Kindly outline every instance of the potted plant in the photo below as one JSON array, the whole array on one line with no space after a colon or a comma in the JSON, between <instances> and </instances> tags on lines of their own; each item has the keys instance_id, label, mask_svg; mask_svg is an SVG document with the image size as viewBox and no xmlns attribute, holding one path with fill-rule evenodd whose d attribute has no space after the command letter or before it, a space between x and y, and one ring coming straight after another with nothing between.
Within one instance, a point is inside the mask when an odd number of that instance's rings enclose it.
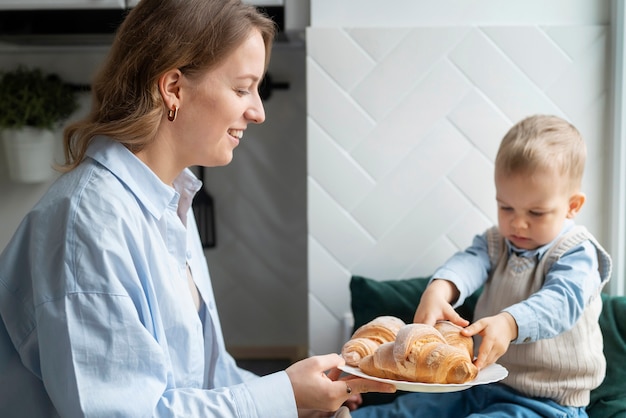
<instances>
[{"instance_id":1,"label":"potted plant","mask_svg":"<svg viewBox=\"0 0 626 418\"><path fill-rule=\"evenodd\" d=\"M21 66L13 70L0 72L0 127L9 169L10 178L17 181L31 183L44 181L51 177L55 143L54 132L78 107L78 101L75 90L72 86L64 82L56 74L45 74L39 69L28 69Z\"/></svg>"}]
</instances>

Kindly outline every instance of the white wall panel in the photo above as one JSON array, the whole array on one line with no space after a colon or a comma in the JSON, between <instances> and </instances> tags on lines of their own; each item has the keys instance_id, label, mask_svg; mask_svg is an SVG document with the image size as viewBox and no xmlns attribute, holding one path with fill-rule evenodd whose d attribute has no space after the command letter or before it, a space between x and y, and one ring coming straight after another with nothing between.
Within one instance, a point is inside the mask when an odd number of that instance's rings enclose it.
<instances>
[{"instance_id":1,"label":"white wall panel","mask_svg":"<svg viewBox=\"0 0 626 418\"><path fill-rule=\"evenodd\" d=\"M313 354L340 350L340 343L335 342L343 323L343 313L350 311L350 297L336 297L345 294L352 273L383 280L428 275L454 252L470 244L473 236L497 221L492 164L502 136L518 120L535 113L553 113L572 121L581 131L588 145L589 157L583 185L589 199L578 218L604 243L608 237L605 183L609 174L605 149L609 143L607 78L610 68L608 48L608 0L499 2L488 0L394 1L392 7L377 1L357 1L312 0L312 27L307 30L307 43L313 46L307 58L308 124L309 241L320 251L309 251L309 300L314 300L309 313L310 350ZM354 176L362 170L368 176ZM334 336L322 338L318 332ZM358 57L355 61L341 57Z\"/></svg>"},{"instance_id":2,"label":"white wall panel","mask_svg":"<svg viewBox=\"0 0 626 418\"><path fill-rule=\"evenodd\" d=\"M610 3L606 0L552 0L548 2L544 0L507 1L497 0L395 0L384 2L378 0L311 0L311 27L396 27L469 25L488 25L492 24L512 26L523 24L543 25L606 24Z\"/></svg>"}]
</instances>

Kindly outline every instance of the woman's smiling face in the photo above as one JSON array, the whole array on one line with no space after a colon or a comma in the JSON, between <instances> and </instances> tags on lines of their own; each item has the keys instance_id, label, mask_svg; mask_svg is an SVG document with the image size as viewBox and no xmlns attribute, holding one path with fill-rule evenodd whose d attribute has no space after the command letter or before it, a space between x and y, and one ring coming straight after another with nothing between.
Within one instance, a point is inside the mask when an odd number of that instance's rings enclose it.
<instances>
[{"instance_id":1,"label":"woman's smiling face","mask_svg":"<svg viewBox=\"0 0 626 418\"><path fill-rule=\"evenodd\" d=\"M220 64L198 78L182 77L180 107L176 122L177 126L176 153L185 160L183 165L221 166L230 163L233 157L233 150L239 143L249 123L262 123L265 119L264 108L258 91L259 85L264 74L266 53L265 46L262 36L257 30L253 30L248 38L238 47Z\"/></svg>"}]
</instances>

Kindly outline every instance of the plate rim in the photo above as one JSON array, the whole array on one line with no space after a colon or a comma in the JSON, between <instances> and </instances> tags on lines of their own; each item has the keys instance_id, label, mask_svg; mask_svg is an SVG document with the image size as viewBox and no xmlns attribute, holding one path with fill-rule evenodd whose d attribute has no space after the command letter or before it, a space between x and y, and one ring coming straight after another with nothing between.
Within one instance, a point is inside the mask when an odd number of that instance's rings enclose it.
<instances>
[{"instance_id":1,"label":"plate rim","mask_svg":"<svg viewBox=\"0 0 626 418\"><path fill-rule=\"evenodd\" d=\"M368 375L357 367L346 365L337 367L344 372L354 376L371 380L392 384L399 390L418 392L445 392L460 391L475 386L492 383L502 380L508 376L508 370L503 366L497 363L493 363L480 371L478 376L469 382L444 384L432 383L414 382L403 380L397 380L377 377ZM483 381L476 381L479 377L480 373L490 368L497 370L501 375L497 375L493 378L488 378Z\"/></svg>"}]
</instances>

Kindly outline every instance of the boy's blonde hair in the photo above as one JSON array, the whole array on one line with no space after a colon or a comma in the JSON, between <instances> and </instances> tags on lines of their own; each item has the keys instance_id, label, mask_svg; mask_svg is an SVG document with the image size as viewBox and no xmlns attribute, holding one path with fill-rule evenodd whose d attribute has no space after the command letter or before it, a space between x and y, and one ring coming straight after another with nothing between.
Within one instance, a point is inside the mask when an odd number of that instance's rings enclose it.
<instances>
[{"instance_id":1,"label":"boy's blonde hair","mask_svg":"<svg viewBox=\"0 0 626 418\"><path fill-rule=\"evenodd\" d=\"M586 158L586 146L579 131L570 123L559 117L550 115L536 115L525 118L510 129L502 140L495 161L495 175L527 174L546 169L555 169L557 173L569 179L569 185L574 190L579 190L582 180Z\"/></svg>"}]
</instances>

